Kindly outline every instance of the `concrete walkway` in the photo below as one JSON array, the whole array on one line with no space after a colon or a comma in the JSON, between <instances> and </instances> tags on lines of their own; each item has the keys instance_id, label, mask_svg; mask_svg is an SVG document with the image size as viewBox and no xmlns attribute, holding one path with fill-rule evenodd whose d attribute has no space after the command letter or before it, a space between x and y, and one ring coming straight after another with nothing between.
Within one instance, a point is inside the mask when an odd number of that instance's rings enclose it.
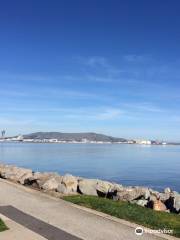
<instances>
[{"instance_id":1,"label":"concrete walkway","mask_svg":"<svg viewBox=\"0 0 180 240\"><path fill-rule=\"evenodd\" d=\"M134 230L136 226L135 224L126 224L125 221L114 218L108 217L104 214L100 214L90 210L85 210L72 204L59 199L54 198L42 193L17 184L11 183L4 180L0 179L0 206L6 206L8 205L18 209L24 213L42 221L59 229L76 237L81 239L92 240L107 240L111 239L116 240L140 240L157 240L164 239L154 235L146 234L139 236L135 235ZM28 239L23 237L18 239L19 240ZM8 240L15 240L12 238L8 238ZM169 239L174 239L176 238L169 237ZM51 240L54 238L48 238L47 239ZM0 233L0 237L3 233Z\"/></svg>"},{"instance_id":2,"label":"concrete walkway","mask_svg":"<svg viewBox=\"0 0 180 240\"><path fill-rule=\"evenodd\" d=\"M0 206L0 211L4 216L8 217L18 223L37 234L44 237L46 239L50 239L57 240L61 239L62 240L82 240L56 227L38 219L19 210L11 206Z\"/></svg>"},{"instance_id":3,"label":"concrete walkway","mask_svg":"<svg viewBox=\"0 0 180 240\"><path fill-rule=\"evenodd\" d=\"M22 226L23 225L18 224L10 219L6 217L1 214L0 213L0 218L4 221L9 228L9 230L2 232L0 232L0 240L47 240L47 239Z\"/></svg>"}]
</instances>

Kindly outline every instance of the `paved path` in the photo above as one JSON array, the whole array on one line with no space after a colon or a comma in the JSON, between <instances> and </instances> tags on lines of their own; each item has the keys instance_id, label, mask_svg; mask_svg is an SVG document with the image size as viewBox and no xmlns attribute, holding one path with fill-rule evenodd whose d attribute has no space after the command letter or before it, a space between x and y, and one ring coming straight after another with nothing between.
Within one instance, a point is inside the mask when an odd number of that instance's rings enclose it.
<instances>
[{"instance_id":1,"label":"paved path","mask_svg":"<svg viewBox=\"0 0 180 240\"><path fill-rule=\"evenodd\" d=\"M8 218L1 214L0 213L0 218L3 219L3 220L9 228L9 230L1 232L0 233L0 240L47 240L47 239L34 232L19 224Z\"/></svg>"},{"instance_id":2,"label":"paved path","mask_svg":"<svg viewBox=\"0 0 180 240\"><path fill-rule=\"evenodd\" d=\"M70 240L73 235L81 239L90 240L107 240L111 239L116 240L158 240L163 239L149 234L144 234L140 237L135 235L133 226L124 224L120 220L118 221L101 216L96 215L90 211L86 211L71 204L62 200L53 198L37 191L16 184L10 183L4 180L0 179L0 206L12 206L22 212L42 221L47 224L59 229L59 239L61 240L61 234L65 232L70 234L68 240ZM46 238L51 240L54 238Z\"/></svg>"},{"instance_id":3,"label":"paved path","mask_svg":"<svg viewBox=\"0 0 180 240\"><path fill-rule=\"evenodd\" d=\"M58 228L29 215L11 206L0 206L0 213L9 218L17 223L18 223L25 227L41 236L42 236L47 239L60 240L58 239L65 240L82 240Z\"/></svg>"}]
</instances>

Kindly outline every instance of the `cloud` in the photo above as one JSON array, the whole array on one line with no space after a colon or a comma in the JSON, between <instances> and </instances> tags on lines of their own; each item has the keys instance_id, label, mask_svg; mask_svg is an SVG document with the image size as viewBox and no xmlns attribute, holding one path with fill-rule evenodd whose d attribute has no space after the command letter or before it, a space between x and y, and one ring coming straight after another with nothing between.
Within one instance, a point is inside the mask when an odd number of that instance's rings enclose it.
<instances>
[{"instance_id":1,"label":"cloud","mask_svg":"<svg viewBox=\"0 0 180 240\"><path fill-rule=\"evenodd\" d=\"M11 80L12 81L21 81L19 82L27 81L31 81L29 82L33 81L38 82L38 81L40 82L49 81L53 79L53 77L51 76L38 75L32 74L15 73L11 73L7 71L0 71L0 79L7 81Z\"/></svg>"},{"instance_id":2,"label":"cloud","mask_svg":"<svg viewBox=\"0 0 180 240\"><path fill-rule=\"evenodd\" d=\"M79 108L77 107L73 108L64 108L46 109L47 112L48 110L61 113L61 117L64 118L69 118L85 120L94 120L98 121L105 120L113 120L117 119L122 116L123 112L123 111L118 108L104 107L86 107L82 108L82 107Z\"/></svg>"},{"instance_id":3,"label":"cloud","mask_svg":"<svg viewBox=\"0 0 180 240\"><path fill-rule=\"evenodd\" d=\"M146 55L141 55L131 54L127 54L129 55L124 55L123 58L125 61L130 62L141 62L147 60L149 57Z\"/></svg>"},{"instance_id":4,"label":"cloud","mask_svg":"<svg viewBox=\"0 0 180 240\"><path fill-rule=\"evenodd\" d=\"M105 58L101 57L92 57L88 59L86 63L87 65L92 66L101 66L106 67L107 65L107 60Z\"/></svg>"},{"instance_id":5,"label":"cloud","mask_svg":"<svg viewBox=\"0 0 180 240\"><path fill-rule=\"evenodd\" d=\"M116 119L120 117L123 113L122 111L118 109L113 109L113 108L111 109L107 109L103 112L102 113L98 113L95 117L96 119L101 120L107 120Z\"/></svg>"},{"instance_id":6,"label":"cloud","mask_svg":"<svg viewBox=\"0 0 180 240\"><path fill-rule=\"evenodd\" d=\"M96 107L92 108L92 107L90 108L81 108L65 109L64 116L66 118L71 118L75 119L99 121L106 120L114 120L119 118L123 113L119 108L114 108L108 107L110 108L104 107Z\"/></svg>"},{"instance_id":7,"label":"cloud","mask_svg":"<svg viewBox=\"0 0 180 240\"><path fill-rule=\"evenodd\" d=\"M32 113L41 113L44 119L44 114L47 114L47 112L52 113L54 114L47 116L48 117L54 116L56 117L60 116L62 118L78 118L87 119L85 118L92 119L101 120L110 119L114 119L119 117L124 113L118 108L111 107L105 106L88 106L84 107L80 106L70 107L69 106L65 107L57 107L43 106L33 105L35 106L27 107L19 107L14 107L10 106L10 107L5 106L5 113L2 108L2 112L6 117L5 119L1 118L0 120L4 122L8 119L9 119L15 114L16 118L18 117L16 116L21 116L21 112L25 112L26 114L22 117L24 118L28 117L28 111L32 117L36 118L36 114L33 115ZM7 123L13 123L13 121L7 121ZM17 114L20 113L20 115Z\"/></svg>"},{"instance_id":8,"label":"cloud","mask_svg":"<svg viewBox=\"0 0 180 240\"><path fill-rule=\"evenodd\" d=\"M11 89L10 87L5 89L0 89L0 95L4 97L5 100L6 96L8 98L13 98L15 97L20 99L33 98L34 100L37 99L46 99L50 97L51 97L51 100L55 99L59 99L67 97L69 99L98 99L103 96L100 96L97 94L91 92L76 90L65 88L41 87L40 89L34 88L31 87L31 91L28 90L28 88L25 88L21 90L21 88L17 88L12 90L13 86Z\"/></svg>"},{"instance_id":9,"label":"cloud","mask_svg":"<svg viewBox=\"0 0 180 240\"><path fill-rule=\"evenodd\" d=\"M165 111L161 108L157 106L150 103L138 103L140 104L136 104L132 105L133 107L134 108L141 111L146 112L163 113L161 112Z\"/></svg>"},{"instance_id":10,"label":"cloud","mask_svg":"<svg viewBox=\"0 0 180 240\"><path fill-rule=\"evenodd\" d=\"M79 57L76 59L80 62L79 63L92 67L96 67L100 66L103 67L107 67L108 65L107 59L105 57L97 56L93 56L89 57Z\"/></svg>"},{"instance_id":11,"label":"cloud","mask_svg":"<svg viewBox=\"0 0 180 240\"><path fill-rule=\"evenodd\" d=\"M23 125L29 125L35 122L33 121L35 120L26 119L22 120L21 118L19 119L17 119L17 117L13 119L12 117L11 119L8 117L4 117L2 118L1 116L0 121L0 125L4 125L5 127L10 126L17 126L21 127Z\"/></svg>"}]
</instances>

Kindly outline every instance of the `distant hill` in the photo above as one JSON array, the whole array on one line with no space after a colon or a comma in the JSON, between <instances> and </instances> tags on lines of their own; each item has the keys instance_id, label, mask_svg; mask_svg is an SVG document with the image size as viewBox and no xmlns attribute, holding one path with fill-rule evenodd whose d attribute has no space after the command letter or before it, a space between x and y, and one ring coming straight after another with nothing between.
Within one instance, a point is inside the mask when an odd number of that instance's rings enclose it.
<instances>
[{"instance_id":1,"label":"distant hill","mask_svg":"<svg viewBox=\"0 0 180 240\"><path fill-rule=\"evenodd\" d=\"M37 133L26 134L28 135L23 135L23 138L26 139L34 139L38 140L47 139L57 139L63 141L83 141L81 140L86 139L90 141L94 141L111 142L126 142L127 140L123 138L117 138L101 134L93 133L90 132L86 133L71 133L53 132L35 132Z\"/></svg>"}]
</instances>

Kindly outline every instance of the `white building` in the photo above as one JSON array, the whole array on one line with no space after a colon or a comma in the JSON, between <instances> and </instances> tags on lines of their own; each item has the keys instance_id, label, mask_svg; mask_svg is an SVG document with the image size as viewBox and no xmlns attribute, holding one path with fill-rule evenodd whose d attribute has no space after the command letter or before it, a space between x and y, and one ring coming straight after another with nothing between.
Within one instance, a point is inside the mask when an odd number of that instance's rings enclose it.
<instances>
[{"instance_id":1,"label":"white building","mask_svg":"<svg viewBox=\"0 0 180 240\"><path fill-rule=\"evenodd\" d=\"M153 143L149 140L136 140L137 145L138 144L147 145L151 145Z\"/></svg>"}]
</instances>

